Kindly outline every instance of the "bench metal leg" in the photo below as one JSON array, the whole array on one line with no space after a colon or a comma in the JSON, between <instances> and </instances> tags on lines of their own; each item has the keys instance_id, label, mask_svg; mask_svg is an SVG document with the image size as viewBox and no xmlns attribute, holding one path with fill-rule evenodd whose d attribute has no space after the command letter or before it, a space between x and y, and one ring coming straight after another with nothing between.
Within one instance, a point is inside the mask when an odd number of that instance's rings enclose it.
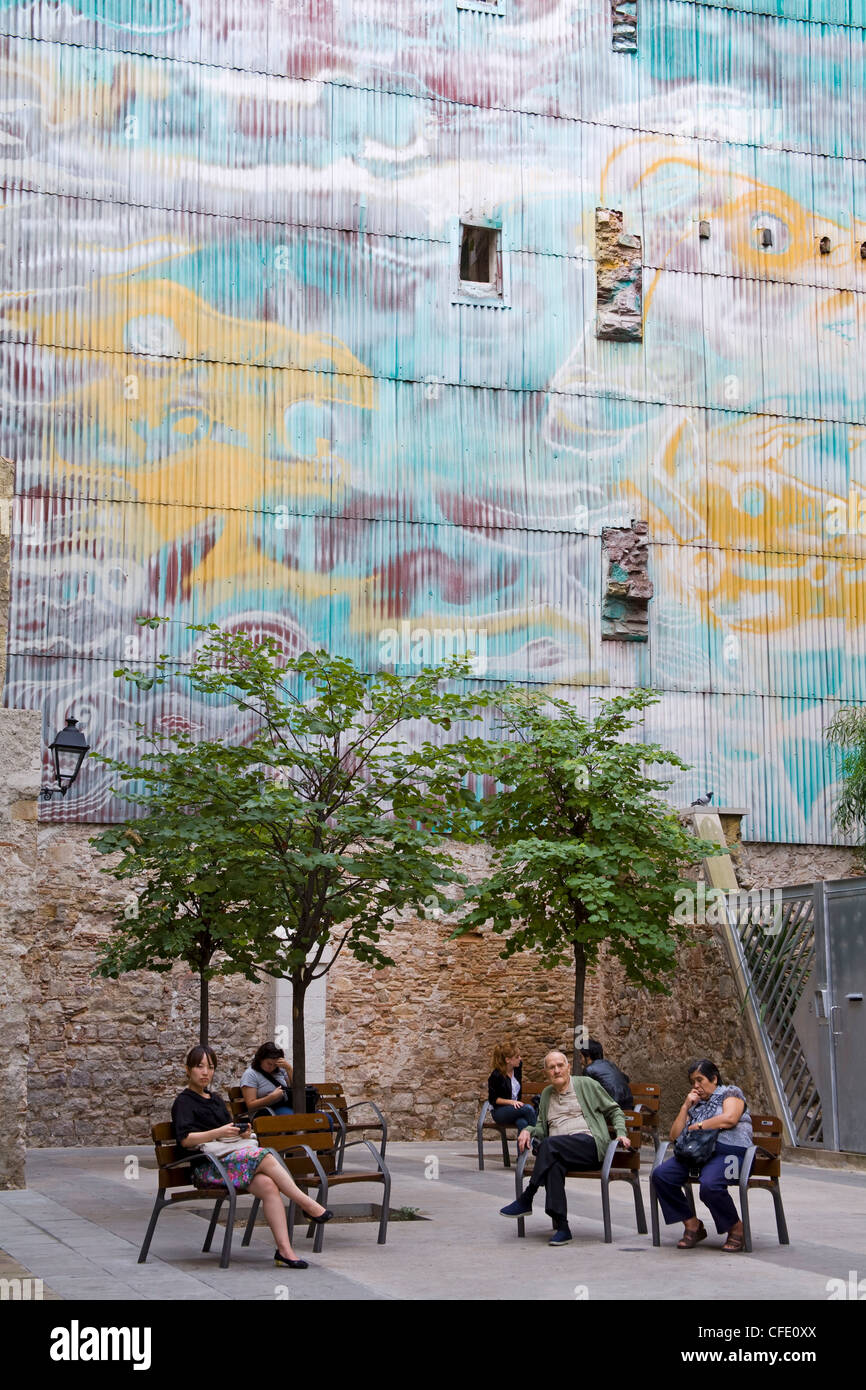
<instances>
[{"instance_id":1,"label":"bench metal leg","mask_svg":"<svg viewBox=\"0 0 866 1390\"><path fill-rule=\"evenodd\" d=\"M157 1195L142 1246L138 1258L138 1263L144 1263L146 1260L159 1215L168 1203L161 1189Z\"/></svg>"},{"instance_id":2,"label":"bench metal leg","mask_svg":"<svg viewBox=\"0 0 866 1390\"><path fill-rule=\"evenodd\" d=\"M511 1168L511 1163L507 1135L505 1129L500 1129L503 1157L503 1163L505 1168Z\"/></svg>"},{"instance_id":3,"label":"bench metal leg","mask_svg":"<svg viewBox=\"0 0 866 1390\"><path fill-rule=\"evenodd\" d=\"M647 1226L644 1206L640 1186L639 1175L635 1174L633 1179L630 1180L634 1199L635 1210L638 1234L647 1234Z\"/></svg>"},{"instance_id":4,"label":"bench metal leg","mask_svg":"<svg viewBox=\"0 0 866 1390\"><path fill-rule=\"evenodd\" d=\"M377 1244L386 1244L387 1227L389 1212L391 1182L390 1172L384 1176L382 1206Z\"/></svg>"},{"instance_id":5,"label":"bench metal leg","mask_svg":"<svg viewBox=\"0 0 866 1390\"><path fill-rule=\"evenodd\" d=\"M612 1232L610 1208L609 1180L603 1177L601 1181L601 1191L604 1232L604 1242L608 1244L612 1243Z\"/></svg>"},{"instance_id":6,"label":"bench metal leg","mask_svg":"<svg viewBox=\"0 0 866 1390\"><path fill-rule=\"evenodd\" d=\"M316 1224L310 1228L315 1230L315 1238L313 1246L314 1253L320 1253L322 1248L325 1228L323 1224ZM327 1176L320 1185L317 1195L317 1200L323 1207L327 1208L328 1204L328 1189Z\"/></svg>"},{"instance_id":7,"label":"bench metal leg","mask_svg":"<svg viewBox=\"0 0 866 1390\"><path fill-rule=\"evenodd\" d=\"M789 1237L779 1184L777 1179L771 1179L770 1190L774 1205L779 1243L785 1245L790 1244Z\"/></svg>"},{"instance_id":8,"label":"bench metal leg","mask_svg":"<svg viewBox=\"0 0 866 1390\"><path fill-rule=\"evenodd\" d=\"M255 1225L260 1204L260 1199L255 1197L251 1207L242 1242L242 1246L249 1246Z\"/></svg>"},{"instance_id":9,"label":"bench metal leg","mask_svg":"<svg viewBox=\"0 0 866 1390\"><path fill-rule=\"evenodd\" d=\"M651 1173L649 1178L650 1198L650 1213L651 1221L652 1243L654 1247L660 1247L660 1238L659 1205L654 1183L653 1174Z\"/></svg>"},{"instance_id":10,"label":"bench metal leg","mask_svg":"<svg viewBox=\"0 0 866 1390\"><path fill-rule=\"evenodd\" d=\"M220 1259L220 1268L228 1268L230 1261L230 1257L236 1210L236 1194L234 1188L229 1185L228 1194L229 1210L226 1223L226 1229Z\"/></svg>"},{"instance_id":11,"label":"bench metal leg","mask_svg":"<svg viewBox=\"0 0 866 1390\"><path fill-rule=\"evenodd\" d=\"M752 1244L748 1193L747 1189L741 1189L740 1193L741 1203L741 1219L743 1228L744 1242L744 1247L747 1253L751 1253L753 1248Z\"/></svg>"},{"instance_id":12,"label":"bench metal leg","mask_svg":"<svg viewBox=\"0 0 866 1390\"><path fill-rule=\"evenodd\" d=\"M205 1240L201 1250L204 1252L209 1252L224 1199L220 1198L215 1201Z\"/></svg>"}]
</instances>

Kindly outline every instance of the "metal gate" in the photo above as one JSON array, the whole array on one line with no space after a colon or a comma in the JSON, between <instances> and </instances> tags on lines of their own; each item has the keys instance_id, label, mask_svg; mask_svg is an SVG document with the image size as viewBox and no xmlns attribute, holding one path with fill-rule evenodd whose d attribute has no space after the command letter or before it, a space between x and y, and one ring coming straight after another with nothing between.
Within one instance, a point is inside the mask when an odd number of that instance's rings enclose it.
<instances>
[{"instance_id":1,"label":"metal gate","mask_svg":"<svg viewBox=\"0 0 866 1390\"><path fill-rule=\"evenodd\" d=\"M866 1153L866 1103L857 1061L866 1057L866 880L852 879L732 894L728 896L728 927L743 980L744 1006L751 1009L790 1135L798 1145Z\"/></svg>"}]
</instances>

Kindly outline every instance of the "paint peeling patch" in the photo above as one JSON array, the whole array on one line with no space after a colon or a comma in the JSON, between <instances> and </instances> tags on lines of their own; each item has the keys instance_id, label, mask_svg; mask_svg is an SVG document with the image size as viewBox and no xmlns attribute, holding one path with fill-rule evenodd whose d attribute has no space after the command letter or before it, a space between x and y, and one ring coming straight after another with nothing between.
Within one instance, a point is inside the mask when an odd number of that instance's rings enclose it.
<instances>
[{"instance_id":1,"label":"paint peeling patch","mask_svg":"<svg viewBox=\"0 0 866 1390\"><path fill-rule=\"evenodd\" d=\"M596 208L596 250L597 272L596 305L596 336L601 339L620 341L642 341L642 238L624 232L622 212L609 209Z\"/></svg>"}]
</instances>

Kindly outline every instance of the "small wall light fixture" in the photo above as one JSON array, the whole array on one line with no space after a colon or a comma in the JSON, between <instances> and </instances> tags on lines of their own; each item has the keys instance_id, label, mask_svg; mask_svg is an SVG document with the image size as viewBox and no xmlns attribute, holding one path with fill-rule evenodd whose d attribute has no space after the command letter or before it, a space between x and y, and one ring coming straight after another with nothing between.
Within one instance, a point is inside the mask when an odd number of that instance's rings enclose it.
<instances>
[{"instance_id":1,"label":"small wall light fixture","mask_svg":"<svg viewBox=\"0 0 866 1390\"><path fill-rule=\"evenodd\" d=\"M821 255L828 255L831 250L830 236L824 235L819 240L819 250Z\"/></svg>"},{"instance_id":2,"label":"small wall light fixture","mask_svg":"<svg viewBox=\"0 0 866 1390\"><path fill-rule=\"evenodd\" d=\"M77 726L79 721L68 716L65 728L57 732L50 746L54 764L56 787L44 786L40 789L40 798L49 800L57 793L64 796L75 781L85 757L90 750L84 734Z\"/></svg>"},{"instance_id":3,"label":"small wall light fixture","mask_svg":"<svg viewBox=\"0 0 866 1390\"><path fill-rule=\"evenodd\" d=\"M710 224L708 220L699 220L699 239L710 239Z\"/></svg>"},{"instance_id":4,"label":"small wall light fixture","mask_svg":"<svg viewBox=\"0 0 866 1390\"><path fill-rule=\"evenodd\" d=\"M759 245L763 247L771 247L773 244L773 233L771 228L767 227L762 227L758 229L758 235Z\"/></svg>"}]
</instances>

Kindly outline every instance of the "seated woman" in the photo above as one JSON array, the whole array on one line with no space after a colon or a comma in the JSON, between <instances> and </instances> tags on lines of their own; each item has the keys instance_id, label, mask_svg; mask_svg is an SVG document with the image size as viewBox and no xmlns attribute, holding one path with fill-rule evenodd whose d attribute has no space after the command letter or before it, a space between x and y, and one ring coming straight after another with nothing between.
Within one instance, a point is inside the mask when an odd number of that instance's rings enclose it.
<instances>
[{"instance_id":1,"label":"seated woman","mask_svg":"<svg viewBox=\"0 0 866 1390\"><path fill-rule=\"evenodd\" d=\"M311 1222L325 1223L334 1215L300 1189L274 1155L260 1149L251 1135L246 1146L220 1158L232 1185L246 1189L261 1200L265 1217L277 1244L273 1259L277 1265L295 1269L308 1268L308 1262L297 1258L289 1240L283 1195L293 1200ZM176 1140L184 1149L195 1150L208 1143L242 1139L243 1122L232 1123L226 1103L210 1089L217 1060L212 1048L201 1045L191 1048L186 1060L188 1086L175 1100L171 1111ZM192 1169L192 1181L197 1188L223 1187L223 1179L210 1157L203 1153Z\"/></svg>"},{"instance_id":2,"label":"seated woman","mask_svg":"<svg viewBox=\"0 0 866 1390\"><path fill-rule=\"evenodd\" d=\"M258 1048L250 1064L241 1077L240 1082L244 1103L248 1113L252 1116L257 1110L267 1106L276 1114L294 1114L293 1108L288 1104L283 1087L290 1088L292 1083L292 1068L285 1060L283 1050L273 1043L267 1042Z\"/></svg>"},{"instance_id":3,"label":"seated woman","mask_svg":"<svg viewBox=\"0 0 866 1390\"><path fill-rule=\"evenodd\" d=\"M537 1117L534 1107L521 1101L522 1084L521 1079L522 1063L519 1049L509 1040L496 1046L493 1053L493 1071L488 1079L488 1099L492 1108L494 1123L502 1125L516 1125L519 1133L524 1129L536 1123Z\"/></svg>"},{"instance_id":4,"label":"seated woman","mask_svg":"<svg viewBox=\"0 0 866 1390\"><path fill-rule=\"evenodd\" d=\"M717 1067L707 1058L689 1064L688 1073L690 1089L671 1128L670 1137L675 1141L684 1130L718 1130L715 1153L700 1169L699 1195L712 1215L718 1233L727 1233L727 1239L721 1248L730 1253L744 1250L743 1226L728 1190L727 1181L739 1174L739 1165L753 1141L751 1119L743 1092L736 1086L723 1084ZM689 1172L689 1165L674 1155L652 1171L652 1178L666 1224L683 1220L685 1229L677 1248L690 1249L708 1236L703 1223L691 1213L682 1185Z\"/></svg>"}]
</instances>

